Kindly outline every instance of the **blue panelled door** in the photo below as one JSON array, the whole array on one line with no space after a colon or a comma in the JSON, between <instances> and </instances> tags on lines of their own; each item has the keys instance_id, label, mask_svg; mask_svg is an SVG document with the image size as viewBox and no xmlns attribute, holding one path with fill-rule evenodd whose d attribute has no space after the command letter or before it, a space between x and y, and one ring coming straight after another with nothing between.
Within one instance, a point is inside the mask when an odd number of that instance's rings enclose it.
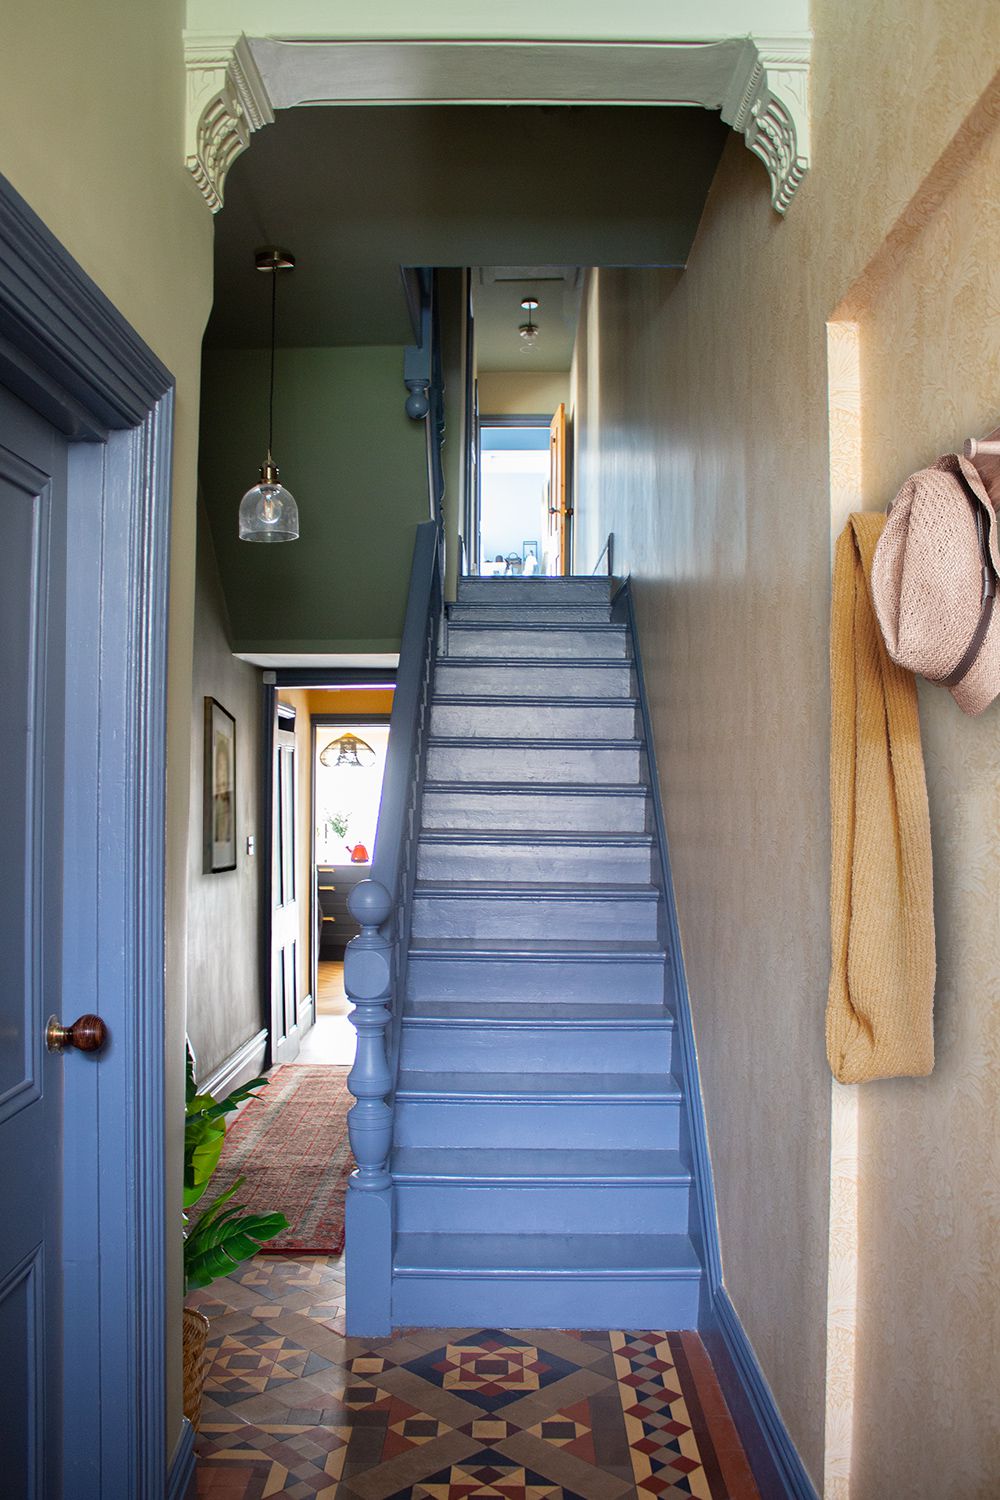
<instances>
[{"instance_id":1,"label":"blue panelled door","mask_svg":"<svg viewBox=\"0 0 1000 1500\"><path fill-rule=\"evenodd\" d=\"M68 1062L90 1061L45 1050L46 1018L60 1010L61 919L65 666L65 584L68 447L64 438L15 398L0 390L0 744L3 789L0 819L0 1134L4 1210L0 1216L0 1349L3 1363L0 1408L0 1488L5 1495L41 1500L58 1494L61 1486L61 1320L60 1241L62 1076Z\"/></svg>"}]
</instances>

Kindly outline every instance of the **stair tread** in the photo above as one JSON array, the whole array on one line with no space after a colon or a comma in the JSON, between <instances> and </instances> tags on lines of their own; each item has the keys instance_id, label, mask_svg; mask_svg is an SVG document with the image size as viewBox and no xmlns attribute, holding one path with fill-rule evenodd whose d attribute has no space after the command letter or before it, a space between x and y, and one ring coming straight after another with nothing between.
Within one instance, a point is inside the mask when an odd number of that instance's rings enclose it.
<instances>
[{"instance_id":1,"label":"stair tread","mask_svg":"<svg viewBox=\"0 0 1000 1500\"><path fill-rule=\"evenodd\" d=\"M637 708L638 700L633 696L580 696L549 694L494 694L472 693L467 694L435 693L433 703L437 706L469 706L497 705L537 709L542 707L593 708Z\"/></svg>"},{"instance_id":2,"label":"stair tread","mask_svg":"<svg viewBox=\"0 0 1000 1500\"><path fill-rule=\"evenodd\" d=\"M618 672L625 666L631 666L631 657L555 657L540 662L541 666L555 666L565 670L580 667L598 667L602 670L612 669ZM517 657L450 657L438 657L439 666L468 668L486 666L510 666L517 663Z\"/></svg>"},{"instance_id":3,"label":"stair tread","mask_svg":"<svg viewBox=\"0 0 1000 1500\"><path fill-rule=\"evenodd\" d=\"M513 1098L518 1099L589 1099L633 1101L642 1100L673 1101L681 1098L681 1090L673 1075L662 1072L645 1074L625 1073L556 1073L502 1072L494 1073L403 1070L399 1074L396 1093L396 1099L422 1097L469 1099Z\"/></svg>"},{"instance_id":4,"label":"stair tread","mask_svg":"<svg viewBox=\"0 0 1000 1500\"><path fill-rule=\"evenodd\" d=\"M449 621L449 629L464 630L522 631L528 629L535 631L571 632L588 631L606 631L625 634L625 624L612 621L591 621L587 622L571 621L497 621Z\"/></svg>"},{"instance_id":5,"label":"stair tread","mask_svg":"<svg viewBox=\"0 0 1000 1500\"><path fill-rule=\"evenodd\" d=\"M513 940L509 942L485 938L436 938L432 940L413 940L410 946L410 956L436 955L445 957L522 958L540 958L595 959L609 961L623 961L634 958L664 959L666 955L664 948L654 941L632 940L616 940L587 945L581 941L553 939Z\"/></svg>"},{"instance_id":6,"label":"stair tread","mask_svg":"<svg viewBox=\"0 0 1000 1500\"><path fill-rule=\"evenodd\" d=\"M644 783L613 784L577 782L526 784L522 782L482 782L427 779L424 784L424 793L471 793L475 794L568 796L593 795L610 797L623 795L647 798L650 788Z\"/></svg>"},{"instance_id":7,"label":"stair tread","mask_svg":"<svg viewBox=\"0 0 1000 1500\"><path fill-rule=\"evenodd\" d=\"M575 1276L585 1272L600 1276L675 1274L694 1276L702 1274L698 1258L688 1235L596 1234L507 1235L488 1232L481 1234L416 1233L408 1232L397 1234L394 1264L396 1274L402 1275L441 1271L452 1274L514 1275L536 1273Z\"/></svg>"},{"instance_id":8,"label":"stair tread","mask_svg":"<svg viewBox=\"0 0 1000 1500\"><path fill-rule=\"evenodd\" d=\"M607 832L599 830L555 830L540 832L522 829L505 829L493 827L487 829L444 828L440 829L421 829L419 837L421 842L440 844L478 842L505 844L538 844L544 846L563 844L579 844L612 847L625 845L635 847L652 846L654 835L649 831L635 831Z\"/></svg>"},{"instance_id":9,"label":"stair tread","mask_svg":"<svg viewBox=\"0 0 1000 1500\"><path fill-rule=\"evenodd\" d=\"M493 897L515 899L540 898L594 901L630 900L657 901L660 895L659 888L649 883L610 883L602 885L573 882L546 881L542 882L486 881L467 879L459 882L439 880L420 880L414 888L414 897L445 898Z\"/></svg>"},{"instance_id":10,"label":"stair tread","mask_svg":"<svg viewBox=\"0 0 1000 1500\"><path fill-rule=\"evenodd\" d=\"M441 735L432 733L428 738L428 746L434 746L488 748L544 748L615 749L633 750L642 748L643 740L636 738L602 738L597 742L591 737L563 736L531 738L522 736L505 737L501 736Z\"/></svg>"},{"instance_id":11,"label":"stair tread","mask_svg":"<svg viewBox=\"0 0 1000 1500\"><path fill-rule=\"evenodd\" d=\"M403 1013L403 1027L414 1024L498 1026L520 1028L557 1028L582 1024L617 1031L636 1025L672 1028L675 1020L660 1004L625 1002L616 1005L604 1005L598 1003L452 1001L444 1000L409 1000Z\"/></svg>"},{"instance_id":12,"label":"stair tread","mask_svg":"<svg viewBox=\"0 0 1000 1500\"><path fill-rule=\"evenodd\" d=\"M516 1182L527 1181L558 1181L606 1183L680 1182L690 1184L691 1171L677 1150L544 1149L436 1148L409 1147L396 1150L391 1169L396 1181Z\"/></svg>"}]
</instances>

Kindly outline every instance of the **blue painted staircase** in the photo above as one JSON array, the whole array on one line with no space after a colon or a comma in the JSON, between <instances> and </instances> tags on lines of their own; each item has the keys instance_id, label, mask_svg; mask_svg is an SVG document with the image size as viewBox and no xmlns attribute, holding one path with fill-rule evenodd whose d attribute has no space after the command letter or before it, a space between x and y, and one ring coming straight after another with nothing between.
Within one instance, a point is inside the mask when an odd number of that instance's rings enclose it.
<instances>
[{"instance_id":1,"label":"blue painted staircase","mask_svg":"<svg viewBox=\"0 0 1000 1500\"><path fill-rule=\"evenodd\" d=\"M392 1323L398 1325L687 1328L697 1326L705 1284L678 1030L667 997L672 995L662 870L628 628L612 621L608 579L463 580L433 668L424 781L420 800L392 1127Z\"/></svg>"}]
</instances>

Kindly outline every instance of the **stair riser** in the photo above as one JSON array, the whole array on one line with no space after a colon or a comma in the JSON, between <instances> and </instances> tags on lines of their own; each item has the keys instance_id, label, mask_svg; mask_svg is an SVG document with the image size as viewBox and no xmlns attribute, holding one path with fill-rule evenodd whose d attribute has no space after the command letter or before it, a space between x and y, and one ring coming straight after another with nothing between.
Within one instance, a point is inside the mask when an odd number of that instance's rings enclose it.
<instances>
[{"instance_id":1,"label":"stair riser","mask_svg":"<svg viewBox=\"0 0 1000 1500\"><path fill-rule=\"evenodd\" d=\"M631 664L627 661L611 662L602 667L534 664L498 665L477 662L472 658L464 659L460 665L445 657L439 659L435 674L435 691L442 695L482 695L571 697L629 697L635 695Z\"/></svg>"},{"instance_id":2,"label":"stair riser","mask_svg":"<svg viewBox=\"0 0 1000 1500\"><path fill-rule=\"evenodd\" d=\"M521 845L489 843L421 843L418 850L417 880L450 880L572 882L601 885L611 879L617 883L648 883L651 879L652 856L650 846L614 846L604 849L585 844Z\"/></svg>"},{"instance_id":3,"label":"stair riser","mask_svg":"<svg viewBox=\"0 0 1000 1500\"><path fill-rule=\"evenodd\" d=\"M688 1184L569 1185L565 1183L533 1186L403 1183L396 1186L397 1229L402 1232L486 1233L500 1225L505 1233L648 1233L685 1234L689 1223L690 1193Z\"/></svg>"},{"instance_id":4,"label":"stair riser","mask_svg":"<svg viewBox=\"0 0 1000 1500\"><path fill-rule=\"evenodd\" d=\"M394 1279L392 1317L395 1326L619 1329L624 1328L693 1329L698 1326L700 1279L693 1275L675 1278L641 1278L616 1281L609 1278L565 1277L438 1277L406 1275Z\"/></svg>"},{"instance_id":5,"label":"stair riser","mask_svg":"<svg viewBox=\"0 0 1000 1500\"><path fill-rule=\"evenodd\" d=\"M502 604L462 602L451 605L448 614L449 621L456 623L554 623L609 624L609 603L588 604L581 602L564 604L522 603L512 600Z\"/></svg>"},{"instance_id":6,"label":"stair riser","mask_svg":"<svg viewBox=\"0 0 1000 1500\"><path fill-rule=\"evenodd\" d=\"M412 935L416 941L431 941L441 938L506 938L513 934L526 941L537 938L554 940L591 939L654 941L657 930L657 901L615 899L557 900L539 896L523 899L467 896L425 898L418 894L414 899Z\"/></svg>"},{"instance_id":7,"label":"stair riser","mask_svg":"<svg viewBox=\"0 0 1000 1500\"><path fill-rule=\"evenodd\" d=\"M533 603L566 604L577 602L610 606L610 583L608 578L490 579L463 578L458 584L458 602L463 603L499 603L514 600L524 604Z\"/></svg>"},{"instance_id":8,"label":"stair riser","mask_svg":"<svg viewBox=\"0 0 1000 1500\"><path fill-rule=\"evenodd\" d=\"M618 627L606 626L602 628L584 626L567 630L554 629L544 625L526 629L493 628L485 626L449 627L447 631L447 654L454 657L521 658L552 658L571 659L581 657L612 659L624 659L626 655L625 631Z\"/></svg>"},{"instance_id":9,"label":"stair riser","mask_svg":"<svg viewBox=\"0 0 1000 1500\"><path fill-rule=\"evenodd\" d=\"M648 826L648 804L645 796L635 795L618 796L594 794L507 793L447 791L424 790L422 826L426 829L519 830L528 832L605 833L645 832Z\"/></svg>"},{"instance_id":10,"label":"stair riser","mask_svg":"<svg viewBox=\"0 0 1000 1500\"><path fill-rule=\"evenodd\" d=\"M640 780L640 752L638 748L572 747L556 743L542 747L479 745L464 744L453 746L432 743L428 752L427 774L433 780L488 782L492 780L533 784L560 783L637 785Z\"/></svg>"},{"instance_id":11,"label":"stair riser","mask_svg":"<svg viewBox=\"0 0 1000 1500\"><path fill-rule=\"evenodd\" d=\"M661 1003L664 992L664 968L662 960L597 962L583 960L561 959L553 961L483 961L454 957L411 957L408 966L407 991L411 999L501 1000L509 1003L549 1001Z\"/></svg>"},{"instance_id":12,"label":"stair riser","mask_svg":"<svg viewBox=\"0 0 1000 1500\"><path fill-rule=\"evenodd\" d=\"M397 1098L394 1142L400 1147L427 1147L460 1142L465 1147L515 1148L520 1147L634 1149L638 1142L666 1149L679 1147L679 1103L672 1101L648 1104L559 1102L478 1103L468 1100L441 1102Z\"/></svg>"},{"instance_id":13,"label":"stair riser","mask_svg":"<svg viewBox=\"0 0 1000 1500\"><path fill-rule=\"evenodd\" d=\"M501 703L434 703L431 712L431 734L445 736L489 736L507 738L518 736L540 739L578 738L603 739L629 739L637 736L637 715L635 707L627 702L610 706L568 706L547 704L543 702L513 705Z\"/></svg>"},{"instance_id":14,"label":"stair riser","mask_svg":"<svg viewBox=\"0 0 1000 1500\"><path fill-rule=\"evenodd\" d=\"M672 1028L658 1027L561 1026L556 1028L426 1023L403 1020L400 1067L407 1070L434 1070L446 1059L448 1067L457 1071L484 1072L586 1072L613 1071L637 1073L654 1068L672 1071Z\"/></svg>"}]
</instances>

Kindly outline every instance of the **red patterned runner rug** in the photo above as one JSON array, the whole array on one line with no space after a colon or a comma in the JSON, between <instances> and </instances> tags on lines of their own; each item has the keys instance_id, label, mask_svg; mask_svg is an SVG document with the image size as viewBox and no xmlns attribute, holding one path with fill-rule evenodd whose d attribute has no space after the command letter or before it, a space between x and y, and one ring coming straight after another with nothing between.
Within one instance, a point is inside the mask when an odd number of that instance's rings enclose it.
<instances>
[{"instance_id":1,"label":"red patterned runner rug","mask_svg":"<svg viewBox=\"0 0 1000 1500\"><path fill-rule=\"evenodd\" d=\"M271 1072L269 1086L243 1108L229 1126L222 1155L206 1199L210 1200L242 1174L246 1179L235 1198L254 1212L283 1211L289 1222L289 1229L262 1247L261 1254L300 1253L341 1254L345 1246L344 1220L347 1179L354 1166L347 1133L346 1117L353 1100L346 1087L349 1067L285 1064Z\"/></svg>"}]
</instances>

